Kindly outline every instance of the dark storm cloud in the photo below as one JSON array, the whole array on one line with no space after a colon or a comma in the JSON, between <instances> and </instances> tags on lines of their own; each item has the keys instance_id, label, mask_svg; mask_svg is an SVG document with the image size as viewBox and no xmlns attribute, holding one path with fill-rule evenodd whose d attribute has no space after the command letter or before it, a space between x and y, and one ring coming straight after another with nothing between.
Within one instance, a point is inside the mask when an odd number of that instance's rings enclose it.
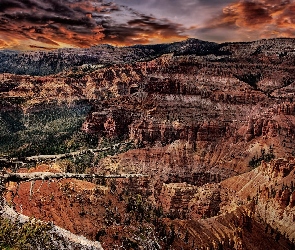
<instances>
[{"instance_id":1,"label":"dark storm cloud","mask_svg":"<svg viewBox=\"0 0 295 250\"><path fill-rule=\"evenodd\" d=\"M136 18L128 21L124 24L116 24L111 22L107 22L103 24L105 36L103 40L106 42L119 44L132 45L137 43L141 44L145 44L155 42L165 41L176 40L187 38L187 36L181 34L183 28L181 25L173 23L166 19L157 19L153 17L138 13L133 11L133 14L136 14Z\"/></svg>"},{"instance_id":2,"label":"dark storm cloud","mask_svg":"<svg viewBox=\"0 0 295 250\"><path fill-rule=\"evenodd\" d=\"M1 5L0 12L4 12L9 9L20 8L22 7L22 4L16 1L4 0L2 2L1 0Z\"/></svg>"}]
</instances>

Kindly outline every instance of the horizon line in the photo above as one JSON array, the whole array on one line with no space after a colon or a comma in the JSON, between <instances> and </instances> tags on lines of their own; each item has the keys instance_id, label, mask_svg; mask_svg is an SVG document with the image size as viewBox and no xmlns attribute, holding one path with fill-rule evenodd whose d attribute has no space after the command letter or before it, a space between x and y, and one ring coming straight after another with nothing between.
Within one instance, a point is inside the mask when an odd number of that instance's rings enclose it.
<instances>
[{"instance_id":1,"label":"horizon line","mask_svg":"<svg viewBox=\"0 0 295 250\"><path fill-rule=\"evenodd\" d=\"M0 48L0 52L6 51L9 52L15 52L26 53L31 52L46 51L48 52L71 49L76 50L83 50L101 46L110 46L116 48L129 48L137 46L149 46L162 45L166 44L169 45L184 42L190 40L197 40L201 42L213 43L221 45L224 44L255 43L253 42L272 40L290 40L294 39L295 41L295 36L294 38L290 37L281 37L267 38L263 38L255 40L247 41L233 41L217 42L206 40L202 40L197 38L191 37L188 38L168 43L167 42L159 43L140 44L126 45L118 45L110 43L103 43L94 45L87 47L65 47L57 48L43 47L34 45L30 45L31 48L37 48L32 50L26 49L22 49L4 48Z\"/></svg>"}]
</instances>

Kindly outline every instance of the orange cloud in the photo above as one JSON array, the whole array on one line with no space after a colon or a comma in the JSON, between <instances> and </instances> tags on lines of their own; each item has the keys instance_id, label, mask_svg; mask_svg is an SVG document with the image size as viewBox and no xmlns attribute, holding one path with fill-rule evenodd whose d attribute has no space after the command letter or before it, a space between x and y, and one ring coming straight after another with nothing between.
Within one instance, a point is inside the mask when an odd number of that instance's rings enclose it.
<instances>
[{"instance_id":1,"label":"orange cloud","mask_svg":"<svg viewBox=\"0 0 295 250\"><path fill-rule=\"evenodd\" d=\"M7 43L2 40L0 40L0 48L4 48L8 46Z\"/></svg>"},{"instance_id":2,"label":"orange cloud","mask_svg":"<svg viewBox=\"0 0 295 250\"><path fill-rule=\"evenodd\" d=\"M294 37L295 33L295 2L288 0L283 1L279 0L258 0L254 1L241 1L231 4L222 10L224 11L216 18L210 20L208 25L206 25L200 30L204 33L212 33L219 29L227 30L228 37L234 36L238 39L239 35L244 38L248 36L248 40L252 39L282 37Z\"/></svg>"}]
</instances>

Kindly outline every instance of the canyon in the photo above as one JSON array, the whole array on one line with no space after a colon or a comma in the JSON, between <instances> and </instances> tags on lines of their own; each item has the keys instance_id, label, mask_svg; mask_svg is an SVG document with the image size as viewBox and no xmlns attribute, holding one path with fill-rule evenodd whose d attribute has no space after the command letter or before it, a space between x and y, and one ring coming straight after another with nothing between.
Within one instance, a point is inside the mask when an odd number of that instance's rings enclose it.
<instances>
[{"instance_id":1,"label":"canyon","mask_svg":"<svg viewBox=\"0 0 295 250\"><path fill-rule=\"evenodd\" d=\"M294 249L295 237L294 137L295 133L294 74L295 51L294 39L274 39L243 43L228 43L218 44L191 39L181 42L169 44L125 47L98 46L87 49L65 49L47 52L23 52L1 51L0 57L5 59L0 68L0 158L0 163L4 172L32 173L37 172L88 174L82 179L72 178L10 181L3 192L6 203L18 213L54 224L76 235L81 235L94 242L99 241L103 249L224 249ZM104 178L110 175L116 176L130 174L130 178Z\"/></svg>"}]
</instances>

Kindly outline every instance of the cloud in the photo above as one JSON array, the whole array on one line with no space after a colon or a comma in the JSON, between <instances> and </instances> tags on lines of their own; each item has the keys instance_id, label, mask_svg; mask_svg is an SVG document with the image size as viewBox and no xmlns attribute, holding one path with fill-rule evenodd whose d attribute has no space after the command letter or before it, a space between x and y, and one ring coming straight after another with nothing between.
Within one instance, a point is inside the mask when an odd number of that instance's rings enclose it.
<instances>
[{"instance_id":1,"label":"cloud","mask_svg":"<svg viewBox=\"0 0 295 250\"><path fill-rule=\"evenodd\" d=\"M139 13L130 8L125 7L111 2L105 2L102 0L89 0L85 1L73 0L49 0L45 1L41 0L0 0L0 39L8 46L19 49L24 49L36 47L41 47L48 48L65 46L82 47L87 47L101 43L112 43L122 45L128 45L136 43L149 43L155 40L169 40L185 38L181 33L183 27L166 19L160 19Z\"/></svg>"},{"instance_id":2,"label":"cloud","mask_svg":"<svg viewBox=\"0 0 295 250\"><path fill-rule=\"evenodd\" d=\"M115 2L120 4L124 4L146 14L153 13L153 15L159 18L166 18L172 21L183 25L183 27L187 27L199 25L205 21L208 17L212 16L218 11L219 11L229 3L233 2L233 0L170 0L114 0Z\"/></svg>"},{"instance_id":3,"label":"cloud","mask_svg":"<svg viewBox=\"0 0 295 250\"><path fill-rule=\"evenodd\" d=\"M295 37L295 5L294 1L288 0L267 0L269 1L262 0L248 1L241 1L231 4L223 9L222 14L208 21L208 23L196 31L197 34L205 36L212 36L218 34L220 35L219 40L254 40L262 38L287 37ZM223 30L223 35L218 33Z\"/></svg>"},{"instance_id":4,"label":"cloud","mask_svg":"<svg viewBox=\"0 0 295 250\"><path fill-rule=\"evenodd\" d=\"M46 44L59 46L59 44L47 38L42 36L39 36L35 39L38 41L42 43L45 43Z\"/></svg>"},{"instance_id":5,"label":"cloud","mask_svg":"<svg viewBox=\"0 0 295 250\"><path fill-rule=\"evenodd\" d=\"M171 42L184 39L188 37L195 37L200 39L220 42L227 41L235 41L256 40L260 38L281 37L295 37L295 5L294 0L214 0L210 1L202 0L112 0L115 2L106 2L102 0L13 0L0 0L0 44L0 48L29 49L38 47L48 49L63 47L87 47L98 44L105 43L120 45L126 45Z\"/></svg>"},{"instance_id":6,"label":"cloud","mask_svg":"<svg viewBox=\"0 0 295 250\"><path fill-rule=\"evenodd\" d=\"M104 42L109 43L115 43L119 45L126 45L143 44L165 42L184 39L188 37L182 34L184 29L182 25L174 23L166 19L156 19L155 17L142 14L138 13L131 9L133 17L125 23L117 24L119 23L107 22L103 24L105 37L103 39Z\"/></svg>"},{"instance_id":7,"label":"cloud","mask_svg":"<svg viewBox=\"0 0 295 250\"><path fill-rule=\"evenodd\" d=\"M41 46L31 45L29 45L30 48L34 50L36 49L39 50L54 50L58 48L52 47L53 48Z\"/></svg>"},{"instance_id":8,"label":"cloud","mask_svg":"<svg viewBox=\"0 0 295 250\"><path fill-rule=\"evenodd\" d=\"M0 10L0 31L2 38L5 36L7 40L12 39L17 39L21 48L23 41L30 40L33 42L40 42L44 44L55 45L59 46L59 43L65 43L80 47L90 46L94 42L99 42L103 36L102 29L89 15L91 11L96 12L104 11L108 12L112 11L112 6L103 6L103 4L95 6L93 2L84 2L65 0L66 1L50 0L46 1L46 3L40 0L26 0L22 1L18 0L8 1L4 0L0 0L1 9Z\"/></svg>"},{"instance_id":9,"label":"cloud","mask_svg":"<svg viewBox=\"0 0 295 250\"><path fill-rule=\"evenodd\" d=\"M7 43L2 40L0 40L0 48L4 48L8 46Z\"/></svg>"}]
</instances>

